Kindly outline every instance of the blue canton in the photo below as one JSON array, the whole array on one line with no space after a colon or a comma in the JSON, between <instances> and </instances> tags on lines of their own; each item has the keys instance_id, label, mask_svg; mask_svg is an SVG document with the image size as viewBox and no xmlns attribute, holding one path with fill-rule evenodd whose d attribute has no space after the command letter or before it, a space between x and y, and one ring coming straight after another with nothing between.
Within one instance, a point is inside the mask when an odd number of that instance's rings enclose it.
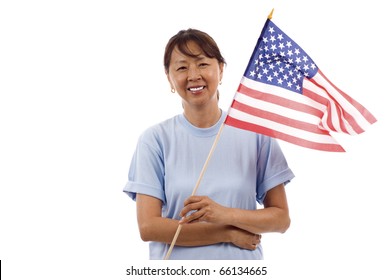
<instances>
[{"instance_id":1,"label":"blue canton","mask_svg":"<svg viewBox=\"0 0 391 280\"><path fill-rule=\"evenodd\" d=\"M247 78L260 82L281 87L298 93L302 93L302 86L304 77L311 78L317 73L318 69L315 63L307 54L304 50L291 39L272 22L268 19L260 36L244 75Z\"/></svg>"}]
</instances>

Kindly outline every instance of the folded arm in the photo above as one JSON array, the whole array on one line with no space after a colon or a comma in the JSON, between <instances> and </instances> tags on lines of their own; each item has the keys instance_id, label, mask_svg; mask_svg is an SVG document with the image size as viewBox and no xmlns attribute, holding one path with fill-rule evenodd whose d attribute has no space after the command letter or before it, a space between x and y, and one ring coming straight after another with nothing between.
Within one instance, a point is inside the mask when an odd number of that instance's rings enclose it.
<instances>
[{"instance_id":1,"label":"folded arm","mask_svg":"<svg viewBox=\"0 0 391 280\"><path fill-rule=\"evenodd\" d=\"M177 246L198 246L214 244L224 242L229 242L245 249L254 250L259 243L260 236L242 229L229 225L209 223L187 223L182 225L181 232L176 242ZM137 219L141 238L145 241L155 241L170 244L179 225L178 220L161 217L162 202L158 199L151 196L141 194L137 194Z\"/></svg>"},{"instance_id":2,"label":"folded arm","mask_svg":"<svg viewBox=\"0 0 391 280\"><path fill-rule=\"evenodd\" d=\"M290 227L290 221L288 205L284 185L281 184L268 191L264 200L264 209L248 210L224 207L205 196L190 196L185 202L185 206L180 215L184 217L181 221L181 223L194 223L198 221L208 222L219 225L229 225L234 226L255 234L260 234L268 232L284 232ZM189 215L187 213L195 210L195 212Z\"/></svg>"}]
</instances>

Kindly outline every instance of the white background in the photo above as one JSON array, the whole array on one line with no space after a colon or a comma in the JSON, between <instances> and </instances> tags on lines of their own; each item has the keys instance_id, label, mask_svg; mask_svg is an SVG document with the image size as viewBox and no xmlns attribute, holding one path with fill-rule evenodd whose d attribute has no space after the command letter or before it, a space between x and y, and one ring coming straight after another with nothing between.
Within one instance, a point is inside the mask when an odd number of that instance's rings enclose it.
<instances>
[{"instance_id":1,"label":"white background","mask_svg":"<svg viewBox=\"0 0 391 280\"><path fill-rule=\"evenodd\" d=\"M285 234L265 234L262 239L266 260L278 271L294 277L324 279L336 278L389 279L390 226L389 177L390 157L389 132L391 117L388 106L390 92L389 17L385 0L357 1L352 5L337 0L315 3L309 0L291 1L219 1L203 0L95 1L79 0L57 1L13 1L0 2L0 255L3 277L9 279L125 279L125 269L134 263L148 264L148 246L139 238L135 212L135 203L122 192L131 158L139 134L149 126L181 112L180 98L170 92L162 64L164 48L169 38L181 29L192 27L207 31L217 42L228 63L221 88L221 108L228 108L268 14L275 7L273 21L308 52L329 79L372 112L379 121L360 136L335 135L347 153L319 152L280 142L290 165L297 176L287 188L293 224Z\"/></svg>"}]
</instances>

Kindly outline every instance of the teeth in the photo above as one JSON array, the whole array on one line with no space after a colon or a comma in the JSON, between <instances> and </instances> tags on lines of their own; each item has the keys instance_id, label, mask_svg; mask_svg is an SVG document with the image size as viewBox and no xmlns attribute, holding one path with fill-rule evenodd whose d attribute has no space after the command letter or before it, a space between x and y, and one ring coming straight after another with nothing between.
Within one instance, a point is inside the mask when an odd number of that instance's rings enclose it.
<instances>
[{"instance_id":1,"label":"teeth","mask_svg":"<svg viewBox=\"0 0 391 280\"><path fill-rule=\"evenodd\" d=\"M194 91L202 90L204 88L202 85L201 87L193 88L189 88L189 90Z\"/></svg>"}]
</instances>

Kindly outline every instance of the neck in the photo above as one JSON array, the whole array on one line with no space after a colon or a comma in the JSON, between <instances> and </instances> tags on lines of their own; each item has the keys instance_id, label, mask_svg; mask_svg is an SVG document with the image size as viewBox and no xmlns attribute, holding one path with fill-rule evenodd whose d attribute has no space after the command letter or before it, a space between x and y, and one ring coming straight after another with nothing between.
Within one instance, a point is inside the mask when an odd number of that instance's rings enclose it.
<instances>
[{"instance_id":1,"label":"neck","mask_svg":"<svg viewBox=\"0 0 391 280\"><path fill-rule=\"evenodd\" d=\"M193 125L200 128L207 128L212 126L216 124L219 120L221 116L221 110L220 110L217 105L216 107L208 109L198 110L184 110L184 115L189 122Z\"/></svg>"}]
</instances>

